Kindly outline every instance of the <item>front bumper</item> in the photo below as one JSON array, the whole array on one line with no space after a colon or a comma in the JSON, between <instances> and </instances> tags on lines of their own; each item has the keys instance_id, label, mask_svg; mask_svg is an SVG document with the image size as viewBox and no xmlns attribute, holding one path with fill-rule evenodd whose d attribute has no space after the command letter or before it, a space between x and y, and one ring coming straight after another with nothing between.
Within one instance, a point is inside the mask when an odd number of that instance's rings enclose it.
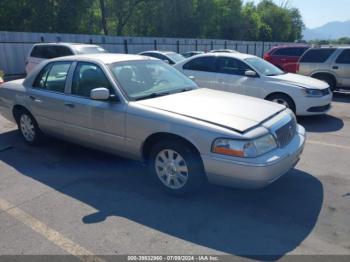
<instances>
[{"instance_id":1,"label":"front bumper","mask_svg":"<svg viewBox=\"0 0 350 262\"><path fill-rule=\"evenodd\" d=\"M331 108L332 97L333 97L332 93L329 93L331 94L321 97L314 98L310 97L303 97L295 101L296 105L296 115L300 116L305 115L315 115L326 114Z\"/></svg>"},{"instance_id":2,"label":"front bumper","mask_svg":"<svg viewBox=\"0 0 350 262\"><path fill-rule=\"evenodd\" d=\"M305 129L298 125L298 130L297 134L291 142L286 147L277 149L260 157L254 159L234 160L232 158L215 154L207 155L202 155L204 166L208 180L210 183L241 188L261 188L270 184L286 173L298 163L305 144Z\"/></svg>"}]
</instances>

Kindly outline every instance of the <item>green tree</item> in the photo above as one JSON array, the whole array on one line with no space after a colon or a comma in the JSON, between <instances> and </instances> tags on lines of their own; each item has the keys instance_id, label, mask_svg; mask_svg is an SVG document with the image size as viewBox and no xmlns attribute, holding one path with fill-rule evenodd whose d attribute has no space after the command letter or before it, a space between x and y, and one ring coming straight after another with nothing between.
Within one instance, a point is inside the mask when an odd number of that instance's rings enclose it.
<instances>
[{"instance_id":1,"label":"green tree","mask_svg":"<svg viewBox=\"0 0 350 262\"><path fill-rule=\"evenodd\" d=\"M242 9L243 30L242 39L245 40L259 40L260 32L260 28L262 25L260 17L257 11L256 7L253 2L248 2Z\"/></svg>"},{"instance_id":2,"label":"green tree","mask_svg":"<svg viewBox=\"0 0 350 262\"><path fill-rule=\"evenodd\" d=\"M291 18L289 15L288 10L279 7L270 0L264 0L258 4L257 9L261 18L262 23L268 25L271 29L271 39L268 40L277 41L287 41L289 38L291 30Z\"/></svg>"},{"instance_id":3,"label":"green tree","mask_svg":"<svg viewBox=\"0 0 350 262\"><path fill-rule=\"evenodd\" d=\"M0 30L11 31L45 32L103 34L138 36L180 37L199 38L217 38L233 40L293 41L301 38L302 30L304 26L299 10L291 7L284 1L280 7L271 0L263 0L258 4L250 3L242 4L242 0L48 0L44 2L40 0L0 0Z\"/></svg>"}]
</instances>

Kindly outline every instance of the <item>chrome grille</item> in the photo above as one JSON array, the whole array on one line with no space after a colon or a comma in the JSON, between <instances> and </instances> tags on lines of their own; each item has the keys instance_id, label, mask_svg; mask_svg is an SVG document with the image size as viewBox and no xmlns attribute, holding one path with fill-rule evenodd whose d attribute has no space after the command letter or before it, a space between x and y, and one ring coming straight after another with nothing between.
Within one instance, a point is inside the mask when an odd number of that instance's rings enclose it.
<instances>
[{"instance_id":1,"label":"chrome grille","mask_svg":"<svg viewBox=\"0 0 350 262\"><path fill-rule=\"evenodd\" d=\"M279 146L280 147L284 147L290 143L293 138L296 134L296 124L297 126L295 119L293 119L285 125L275 131L276 139Z\"/></svg>"}]
</instances>

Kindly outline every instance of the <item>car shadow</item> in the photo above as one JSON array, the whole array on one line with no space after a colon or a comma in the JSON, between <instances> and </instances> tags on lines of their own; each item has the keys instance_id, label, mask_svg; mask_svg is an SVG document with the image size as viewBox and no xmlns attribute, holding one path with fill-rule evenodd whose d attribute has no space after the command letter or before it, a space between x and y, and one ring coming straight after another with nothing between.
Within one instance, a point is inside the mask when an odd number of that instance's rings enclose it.
<instances>
[{"instance_id":1,"label":"car shadow","mask_svg":"<svg viewBox=\"0 0 350 262\"><path fill-rule=\"evenodd\" d=\"M298 123L305 127L305 128L307 132L323 133L330 132L335 132L341 130L344 126L344 121L341 119L331 115L318 115L314 116L299 116L297 120L298 120Z\"/></svg>"},{"instance_id":2,"label":"car shadow","mask_svg":"<svg viewBox=\"0 0 350 262\"><path fill-rule=\"evenodd\" d=\"M82 216L82 222L88 224L100 223L112 216L123 217L161 232L186 241L225 253L260 260L276 260L298 247L314 228L323 203L323 187L320 181L308 173L295 169L265 189L257 190L240 190L210 185L205 186L201 192L190 197L178 198L164 194L145 173L144 165L138 163L59 141L53 140L39 148L26 146L19 138L15 131L0 134L0 144L5 142L14 145L12 149L0 153L1 160L17 170L22 174L93 207L99 211Z\"/></svg>"}]
</instances>

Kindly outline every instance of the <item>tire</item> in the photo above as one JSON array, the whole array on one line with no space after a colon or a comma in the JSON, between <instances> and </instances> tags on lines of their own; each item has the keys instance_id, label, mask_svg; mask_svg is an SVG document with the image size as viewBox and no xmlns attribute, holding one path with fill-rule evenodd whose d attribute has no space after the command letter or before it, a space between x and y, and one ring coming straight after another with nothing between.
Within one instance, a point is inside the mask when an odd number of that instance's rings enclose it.
<instances>
[{"instance_id":1,"label":"tire","mask_svg":"<svg viewBox=\"0 0 350 262\"><path fill-rule=\"evenodd\" d=\"M43 135L36 121L32 115L26 110L22 110L17 113L16 118L19 131L21 135L25 142L31 145L39 145L42 140Z\"/></svg>"},{"instance_id":2,"label":"tire","mask_svg":"<svg viewBox=\"0 0 350 262\"><path fill-rule=\"evenodd\" d=\"M295 113L296 113L296 109L294 101L287 95L285 94L274 94L270 96L268 96L266 100L270 100L269 101L284 105Z\"/></svg>"},{"instance_id":3,"label":"tire","mask_svg":"<svg viewBox=\"0 0 350 262\"><path fill-rule=\"evenodd\" d=\"M331 76L325 75L317 75L313 77L315 78L322 81L326 82L329 86L332 92L335 90L336 90L336 82Z\"/></svg>"},{"instance_id":4,"label":"tire","mask_svg":"<svg viewBox=\"0 0 350 262\"><path fill-rule=\"evenodd\" d=\"M180 140L171 140L169 141L161 141L154 145L149 156L148 163L149 171L162 189L171 194L179 196L189 194L195 192L203 185L204 180L204 170L201 159L197 152L189 145L187 143Z\"/></svg>"}]
</instances>

